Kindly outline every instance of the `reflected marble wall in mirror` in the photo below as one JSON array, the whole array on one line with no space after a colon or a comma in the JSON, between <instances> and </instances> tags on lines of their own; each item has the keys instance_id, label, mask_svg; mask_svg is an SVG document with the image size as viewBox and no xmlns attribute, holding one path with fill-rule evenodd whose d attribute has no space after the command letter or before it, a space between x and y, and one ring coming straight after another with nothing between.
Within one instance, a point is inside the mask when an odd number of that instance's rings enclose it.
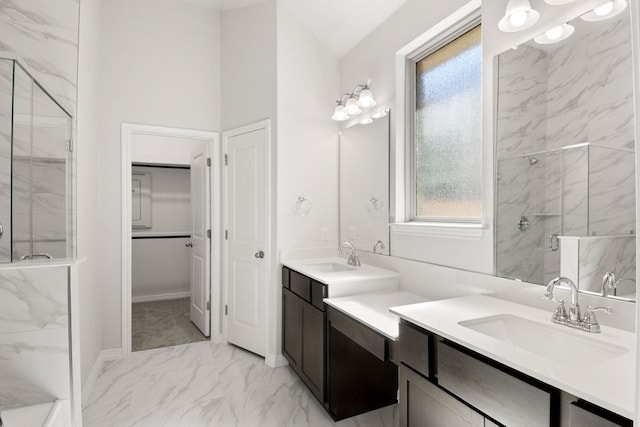
<instances>
[{"instance_id":1,"label":"reflected marble wall in mirror","mask_svg":"<svg viewBox=\"0 0 640 427\"><path fill-rule=\"evenodd\" d=\"M604 293L635 300L635 152L630 17L628 11L603 21L587 22L578 17L569 23L576 28L572 36L558 43L542 44L531 41L499 55L496 142L496 275L542 284L559 275L570 276L582 291L603 293L602 277L608 272L615 274L616 289L604 289Z\"/></svg>"},{"instance_id":2,"label":"reflected marble wall in mirror","mask_svg":"<svg viewBox=\"0 0 640 427\"><path fill-rule=\"evenodd\" d=\"M382 117L378 118L367 124L358 123L340 131L340 216L340 242L349 241L359 250L389 255L389 113Z\"/></svg>"}]
</instances>

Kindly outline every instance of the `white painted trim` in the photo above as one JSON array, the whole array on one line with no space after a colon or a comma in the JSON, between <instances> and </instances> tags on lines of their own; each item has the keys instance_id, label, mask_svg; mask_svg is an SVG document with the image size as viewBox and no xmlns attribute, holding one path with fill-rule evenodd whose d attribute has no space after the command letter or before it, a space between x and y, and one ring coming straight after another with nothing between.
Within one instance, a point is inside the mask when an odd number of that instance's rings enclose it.
<instances>
[{"instance_id":1,"label":"white painted trim","mask_svg":"<svg viewBox=\"0 0 640 427\"><path fill-rule=\"evenodd\" d=\"M220 225L220 185L213 185L221 179L220 135L216 132L130 123L123 122L121 128L121 179L122 191L121 204L122 208L121 217L121 234L122 256L121 263L122 301L121 343L123 357L128 358L131 353L131 307L132 301L131 288L131 240L132 234L131 223L131 180L132 138L134 134L162 136L171 136L205 141L209 146L209 151L212 157L211 176L211 193L212 236L211 243L212 247L211 278L212 288L219 287L220 269L220 258L214 255L219 252L221 236L219 228L214 225L216 220ZM212 331L219 330L219 319L222 306L221 302L211 304L211 313ZM219 342L221 338L212 332L211 339L215 342Z\"/></svg>"},{"instance_id":2,"label":"white painted trim","mask_svg":"<svg viewBox=\"0 0 640 427\"><path fill-rule=\"evenodd\" d=\"M183 292L178 292L159 294L148 295L138 296L133 296L131 299L131 303L136 303L158 301L177 299L186 298L190 297L191 293L187 291Z\"/></svg>"},{"instance_id":3,"label":"white painted trim","mask_svg":"<svg viewBox=\"0 0 640 427\"><path fill-rule=\"evenodd\" d=\"M108 349L100 351L91 369L89 374L82 387L82 406L85 407L92 392L97 378L102 371L104 363L108 361L117 360L124 358L122 349L117 348L113 349Z\"/></svg>"},{"instance_id":4,"label":"white painted trim","mask_svg":"<svg viewBox=\"0 0 640 427\"><path fill-rule=\"evenodd\" d=\"M265 358L265 364L270 367L272 368L276 368L288 365L288 362L285 357L281 354L273 355L275 354L267 354Z\"/></svg>"},{"instance_id":5,"label":"white painted trim","mask_svg":"<svg viewBox=\"0 0 640 427\"><path fill-rule=\"evenodd\" d=\"M451 238L477 240L481 240L485 230L489 228L485 225L479 224L465 224L443 223L424 223L413 222L407 223L390 224L391 233L399 235L424 236L446 238Z\"/></svg>"},{"instance_id":6,"label":"white painted trim","mask_svg":"<svg viewBox=\"0 0 640 427\"><path fill-rule=\"evenodd\" d=\"M265 306L265 319L263 319L267 333L265 333L264 342L265 353L269 346L269 335L268 314L273 307L269 293L269 285L271 284L272 264L277 263L277 256L271 252L272 244L274 237L272 223L273 193L272 186L273 180L272 173L273 169L271 147L271 119L267 119L236 128L224 131L222 135L222 149L226 151L228 141L229 137L264 129L266 134L265 149L265 159L266 163L265 174L267 178L266 187L266 193L265 220L267 225L266 229L265 256L265 282L266 286L264 302ZM228 240L222 240L222 282L224 285L222 289L223 300L223 304L227 304L228 298L228 274L227 270L228 250ZM222 183L223 189L222 194L225 205L225 207L228 193L227 184L228 179L226 167L222 175ZM222 342L228 343L227 324L227 316L223 316L222 327ZM227 209L222 211L223 229L228 229Z\"/></svg>"}]
</instances>

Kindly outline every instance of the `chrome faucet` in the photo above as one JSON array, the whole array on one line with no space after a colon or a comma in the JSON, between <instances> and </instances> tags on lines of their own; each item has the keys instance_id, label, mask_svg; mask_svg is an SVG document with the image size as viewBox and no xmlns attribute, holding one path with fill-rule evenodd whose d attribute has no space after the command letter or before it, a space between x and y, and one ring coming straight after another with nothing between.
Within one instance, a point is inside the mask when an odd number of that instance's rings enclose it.
<instances>
[{"instance_id":1,"label":"chrome faucet","mask_svg":"<svg viewBox=\"0 0 640 427\"><path fill-rule=\"evenodd\" d=\"M377 253L377 249L379 245L380 247L380 249L383 250L385 249L385 246L383 242L384 241L378 240L374 243L373 248L373 253Z\"/></svg>"},{"instance_id":2,"label":"chrome faucet","mask_svg":"<svg viewBox=\"0 0 640 427\"><path fill-rule=\"evenodd\" d=\"M615 297L618 284L623 280L616 280L615 274L612 272L606 272L602 279L601 296L608 296L610 290L613 290L613 294Z\"/></svg>"},{"instance_id":3,"label":"chrome faucet","mask_svg":"<svg viewBox=\"0 0 640 427\"><path fill-rule=\"evenodd\" d=\"M596 307L588 306L584 317L581 317L578 301L578 288L572 280L566 277L560 276L550 281L547 286L544 295L544 299L549 299L558 304L552 316L552 322L594 333L600 332L600 327L595 316L595 311L604 311L608 314L612 314L612 309L608 307ZM553 291L556 285L561 283L565 283L570 286L571 296L571 303L568 314L565 308L563 300L554 298Z\"/></svg>"},{"instance_id":4,"label":"chrome faucet","mask_svg":"<svg viewBox=\"0 0 640 427\"><path fill-rule=\"evenodd\" d=\"M338 253L340 253L343 247L349 248L352 252L349 257L347 263L349 265L359 267L361 266L361 263L357 255L356 250L352 243L351 243L347 241L347 242L342 243L338 248Z\"/></svg>"}]
</instances>

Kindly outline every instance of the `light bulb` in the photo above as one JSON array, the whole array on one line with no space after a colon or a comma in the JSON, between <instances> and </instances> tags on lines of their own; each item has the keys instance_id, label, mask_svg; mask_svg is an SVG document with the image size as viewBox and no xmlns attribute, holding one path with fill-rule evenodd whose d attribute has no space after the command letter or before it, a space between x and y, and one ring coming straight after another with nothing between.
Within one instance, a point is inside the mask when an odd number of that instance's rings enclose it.
<instances>
[{"instance_id":1,"label":"light bulb","mask_svg":"<svg viewBox=\"0 0 640 427\"><path fill-rule=\"evenodd\" d=\"M549 40L556 40L560 38L563 34L563 29L561 25L560 25L553 27L546 31L546 33L545 33Z\"/></svg>"},{"instance_id":2,"label":"light bulb","mask_svg":"<svg viewBox=\"0 0 640 427\"><path fill-rule=\"evenodd\" d=\"M613 1L608 1L600 6L593 9L593 11L596 15L601 17L607 15L612 11L613 7Z\"/></svg>"},{"instance_id":3,"label":"light bulb","mask_svg":"<svg viewBox=\"0 0 640 427\"><path fill-rule=\"evenodd\" d=\"M344 121L349 119L351 117L345 112L345 108L343 105L339 104L335 107L334 113L331 118L332 119L336 121Z\"/></svg>"},{"instance_id":4,"label":"light bulb","mask_svg":"<svg viewBox=\"0 0 640 427\"><path fill-rule=\"evenodd\" d=\"M355 99L351 97L351 98L348 99L346 104L344 108L346 113L351 116L356 115L361 113L361 110L358 106Z\"/></svg>"},{"instance_id":5,"label":"light bulb","mask_svg":"<svg viewBox=\"0 0 640 427\"><path fill-rule=\"evenodd\" d=\"M527 15L526 11L522 10L518 10L509 15L509 20L510 24L514 27L519 27L523 25L527 20Z\"/></svg>"},{"instance_id":6,"label":"light bulb","mask_svg":"<svg viewBox=\"0 0 640 427\"><path fill-rule=\"evenodd\" d=\"M358 102L358 105L364 108L368 108L376 105L376 103L373 97L372 92L368 89L366 88L361 91Z\"/></svg>"},{"instance_id":7,"label":"light bulb","mask_svg":"<svg viewBox=\"0 0 640 427\"><path fill-rule=\"evenodd\" d=\"M373 123L373 119L371 117L367 117L360 121L361 124L369 124Z\"/></svg>"}]
</instances>

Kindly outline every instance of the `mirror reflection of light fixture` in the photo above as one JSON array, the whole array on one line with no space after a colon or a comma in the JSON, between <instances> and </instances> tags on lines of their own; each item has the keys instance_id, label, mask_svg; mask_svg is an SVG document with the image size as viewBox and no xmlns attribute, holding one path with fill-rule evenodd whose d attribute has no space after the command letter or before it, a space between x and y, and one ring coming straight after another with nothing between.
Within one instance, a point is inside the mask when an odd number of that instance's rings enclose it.
<instances>
[{"instance_id":1,"label":"mirror reflection of light fixture","mask_svg":"<svg viewBox=\"0 0 640 427\"><path fill-rule=\"evenodd\" d=\"M364 84L359 84L355 86L351 93L345 93L337 102L332 119L338 121L344 121L349 119L353 116L360 114L362 112L361 108L369 108L375 106L376 102L370 89L369 90L370 79Z\"/></svg>"},{"instance_id":2,"label":"mirror reflection of light fixture","mask_svg":"<svg viewBox=\"0 0 640 427\"><path fill-rule=\"evenodd\" d=\"M608 1L599 6L595 8L591 11L581 16L582 20L590 22L604 20L612 17L619 14L621 12L626 8L627 4L626 0L614 0L612 1Z\"/></svg>"},{"instance_id":3,"label":"mirror reflection of light fixture","mask_svg":"<svg viewBox=\"0 0 640 427\"><path fill-rule=\"evenodd\" d=\"M360 124L369 124L373 123L373 118L371 117L365 117L367 118L363 118L360 122Z\"/></svg>"},{"instance_id":4,"label":"mirror reflection of light fixture","mask_svg":"<svg viewBox=\"0 0 640 427\"><path fill-rule=\"evenodd\" d=\"M371 116L374 119L376 119L384 117L388 114L389 110L389 108L385 106L376 112Z\"/></svg>"},{"instance_id":5,"label":"mirror reflection of light fixture","mask_svg":"<svg viewBox=\"0 0 640 427\"><path fill-rule=\"evenodd\" d=\"M575 29L572 25L566 23L558 25L548 29L545 33L541 34L534 38L534 41L539 44L550 44L559 42L566 39L572 35Z\"/></svg>"},{"instance_id":6,"label":"mirror reflection of light fixture","mask_svg":"<svg viewBox=\"0 0 640 427\"><path fill-rule=\"evenodd\" d=\"M529 0L510 0L507 4L504 17L499 21L498 25L499 29L505 32L516 32L530 27L536 23L540 16L539 12L531 8Z\"/></svg>"},{"instance_id":7,"label":"mirror reflection of light fixture","mask_svg":"<svg viewBox=\"0 0 640 427\"><path fill-rule=\"evenodd\" d=\"M570 3L576 0L544 0L545 2L546 3L550 5L561 5Z\"/></svg>"}]
</instances>

